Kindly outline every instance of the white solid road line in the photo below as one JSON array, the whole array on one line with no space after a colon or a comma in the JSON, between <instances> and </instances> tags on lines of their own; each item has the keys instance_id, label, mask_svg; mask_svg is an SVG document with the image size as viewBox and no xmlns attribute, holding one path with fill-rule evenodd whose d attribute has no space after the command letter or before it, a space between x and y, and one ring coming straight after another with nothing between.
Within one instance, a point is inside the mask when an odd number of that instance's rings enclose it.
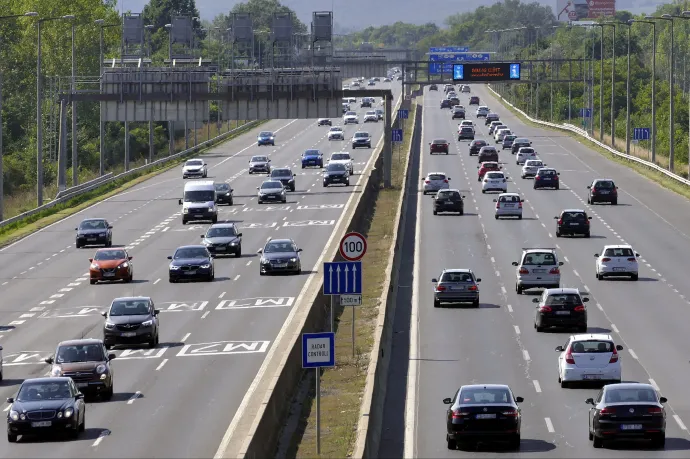
<instances>
[{"instance_id":1,"label":"white solid road line","mask_svg":"<svg viewBox=\"0 0 690 459\"><path fill-rule=\"evenodd\" d=\"M158 278L155 282L154 280L153 286L154 285L161 281L160 277L159 280Z\"/></svg>"},{"instance_id":2,"label":"white solid road line","mask_svg":"<svg viewBox=\"0 0 690 459\"><path fill-rule=\"evenodd\" d=\"M687 431L687 428L681 419L678 415L674 414L673 417L676 422L680 428L681 429Z\"/></svg>"},{"instance_id":3,"label":"white solid road line","mask_svg":"<svg viewBox=\"0 0 690 459\"><path fill-rule=\"evenodd\" d=\"M210 311L206 310L208 311L205 311L203 315L202 314L201 319L204 319L209 315Z\"/></svg>"},{"instance_id":4,"label":"white solid road line","mask_svg":"<svg viewBox=\"0 0 690 459\"><path fill-rule=\"evenodd\" d=\"M164 359L156 368L155 371L160 371L165 364L167 363L168 359Z\"/></svg>"},{"instance_id":5,"label":"white solid road line","mask_svg":"<svg viewBox=\"0 0 690 459\"><path fill-rule=\"evenodd\" d=\"M515 325L514 324L515 333L519 335L521 333L520 330L519 326Z\"/></svg>"},{"instance_id":6,"label":"white solid road line","mask_svg":"<svg viewBox=\"0 0 690 459\"><path fill-rule=\"evenodd\" d=\"M523 350L523 357L525 361L530 361L531 359L529 354L527 350Z\"/></svg>"},{"instance_id":7,"label":"white solid road line","mask_svg":"<svg viewBox=\"0 0 690 459\"><path fill-rule=\"evenodd\" d=\"M554 433L555 431L554 427L550 418L546 416L545 421L546 425L549 433Z\"/></svg>"},{"instance_id":8,"label":"white solid road line","mask_svg":"<svg viewBox=\"0 0 690 459\"><path fill-rule=\"evenodd\" d=\"M538 380L533 380L533 385L534 383L535 390L537 393L541 393L542 391L539 383Z\"/></svg>"}]
</instances>

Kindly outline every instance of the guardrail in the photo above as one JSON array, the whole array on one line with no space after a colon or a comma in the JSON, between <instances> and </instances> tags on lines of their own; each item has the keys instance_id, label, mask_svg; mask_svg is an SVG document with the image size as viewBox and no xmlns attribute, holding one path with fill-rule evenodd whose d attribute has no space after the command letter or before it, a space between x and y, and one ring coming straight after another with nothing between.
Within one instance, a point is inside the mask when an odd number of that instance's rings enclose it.
<instances>
[{"instance_id":1,"label":"guardrail","mask_svg":"<svg viewBox=\"0 0 690 459\"><path fill-rule=\"evenodd\" d=\"M487 85L488 89L498 97L504 103L519 113L531 122L554 128L573 132L585 138L589 141L617 156L630 161L635 162L646 167L654 170L674 180L687 186L690 186L690 181L679 175L669 171L653 163L619 151L609 146L590 136L589 133L582 129L566 123L560 124L552 123L537 119L531 117L523 111L516 107L491 88L491 85Z\"/></svg>"},{"instance_id":2,"label":"guardrail","mask_svg":"<svg viewBox=\"0 0 690 459\"><path fill-rule=\"evenodd\" d=\"M163 165L168 162L173 161L190 154L195 153L209 146L222 141L227 137L241 130L251 128L258 124L259 120L254 120L199 144L193 147L130 170L116 175L110 173L85 183L69 188L58 193L55 199L43 205L0 222L0 228L22 220L67 201L79 195L93 190L99 187L118 180L139 174L153 168Z\"/></svg>"}]
</instances>

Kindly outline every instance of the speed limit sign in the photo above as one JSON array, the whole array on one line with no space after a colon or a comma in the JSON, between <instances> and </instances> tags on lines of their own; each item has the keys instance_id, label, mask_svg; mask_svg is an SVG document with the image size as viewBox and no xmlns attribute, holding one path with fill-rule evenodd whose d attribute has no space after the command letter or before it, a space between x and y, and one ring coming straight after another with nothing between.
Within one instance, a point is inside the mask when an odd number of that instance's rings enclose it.
<instances>
[{"instance_id":1,"label":"speed limit sign","mask_svg":"<svg viewBox=\"0 0 690 459\"><path fill-rule=\"evenodd\" d=\"M352 232L345 235L340 242L340 253L343 258L348 261L357 261L362 259L366 252L367 246L366 238L359 233Z\"/></svg>"}]
</instances>

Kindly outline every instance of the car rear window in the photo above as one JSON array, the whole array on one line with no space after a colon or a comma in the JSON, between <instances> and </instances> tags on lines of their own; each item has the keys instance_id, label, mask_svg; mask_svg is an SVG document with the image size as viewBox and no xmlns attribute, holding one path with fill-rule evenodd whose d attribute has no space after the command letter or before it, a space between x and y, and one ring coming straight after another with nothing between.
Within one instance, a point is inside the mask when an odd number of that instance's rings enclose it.
<instances>
[{"instance_id":1,"label":"car rear window","mask_svg":"<svg viewBox=\"0 0 690 459\"><path fill-rule=\"evenodd\" d=\"M485 146L488 144L485 141L481 140L476 140L478 141L474 141L474 146Z\"/></svg>"},{"instance_id":2,"label":"car rear window","mask_svg":"<svg viewBox=\"0 0 690 459\"><path fill-rule=\"evenodd\" d=\"M490 146L492 147L484 147L481 152L484 153L496 153L497 151L494 147Z\"/></svg>"},{"instance_id":3,"label":"car rear window","mask_svg":"<svg viewBox=\"0 0 690 459\"><path fill-rule=\"evenodd\" d=\"M556 172L554 170L548 169L541 169L543 170L539 170L538 173L541 176L551 176L556 175Z\"/></svg>"},{"instance_id":4,"label":"car rear window","mask_svg":"<svg viewBox=\"0 0 690 459\"><path fill-rule=\"evenodd\" d=\"M445 175L441 174L431 174L428 176L429 180L444 180L446 179Z\"/></svg>"},{"instance_id":5,"label":"car rear window","mask_svg":"<svg viewBox=\"0 0 690 459\"><path fill-rule=\"evenodd\" d=\"M609 248L604 251L604 256L613 257L634 257L634 254L631 248Z\"/></svg>"},{"instance_id":6,"label":"car rear window","mask_svg":"<svg viewBox=\"0 0 690 459\"><path fill-rule=\"evenodd\" d=\"M434 139L432 143L437 145L446 144L448 143L447 140L443 139Z\"/></svg>"},{"instance_id":7,"label":"car rear window","mask_svg":"<svg viewBox=\"0 0 690 459\"><path fill-rule=\"evenodd\" d=\"M553 253L549 252L532 252L525 255L522 265L556 265L556 259Z\"/></svg>"},{"instance_id":8,"label":"car rear window","mask_svg":"<svg viewBox=\"0 0 690 459\"><path fill-rule=\"evenodd\" d=\"M578 294L553 294L546 297L545 305L551 306L558 305L578 305L582 304L582 300Z\"/></svg>"},{"instance_id":9,"label":"car rear window","mask_svg":"<svg viewBox=\"0 0 690 459\"><path fill-rule=\"evenodd\" d=\"M624 389L610 389L606 391L605 399L605 403L623 403L650 402L654 403L658 402L657 395L653 389L649 388L628 388Z\"/></svg>"},{"instance_id":10,"label":"car rear window","mask_svg":"<svg viewBox=\"0 0 690 459\"><path fill-rule=\"evenodd\" d=\"M442 199L450 199L457 200L461 199L461 196L459 192L455 191L450 191L444 190L446 191L439 191L438 193L438 197Z\"/></svg>"},{"instance_id":11,"label":"car rear window","mask_svg":"<svg viewBox=\"0 0 690 459\"><path fill-rule=\"evenodd\" d=\"M461 131L461 132L465 133L463 132L473 132L473 128L471 127L463 127Z\"/></svg>"},{"instance_id":12,"label":"car rear window","mask_svg":"<svg viewBox=\"0 0 690 459\"><path fill-rule=\"evenodd\" d=\"M595 183L595 188L600 189L609 189L614 188L614 186L613 182L609 181L600 181Z\"/></svg>"},{"instance_id":13,"label":"car rear window","mask_svg":"<svg viewBox=\"0 0 690 459\"><path fill-rule=\"evenodd\" d=\"M504 141L513 141L515 140L515 136L511 135L507 135L504 137Z\"/></svg>"},{"instance_id":14,"label":"car rear window","mask_svg":"<svg viewBox=\"0 0 690 459\"><path fill-rule=\"evenodd\" d=\"M486 174L486 177L490 179L500 179L504 178L503 173L499 172L492 172Z\"/></svg>"},{"instance_id":15,"label":"car rear window","mask_svg":"<svg viewBox=\"0 0 690 459\"><path fill-rule=\"evenodd\" d=\"M576 353L612 353L614 346L613 342L609 341L601 340L583 340L573 342L571 346L571 352Z\"/></svg>"},{"instance_id":16,"label":"car rear window","mask_svg":"<svg viewBox=\"0 0 690 459\"><path fill-rule=\"evenodd\" d=\"M565 221L582 222L586 220L586 215L582 212L563 212L561 216L561 218Z\"/></svg>"},{"instance_id":17,"label":"car rear window","mask_svg":"<svg viewBox=\"0 0 690 459\"><path fill-rule=\"evenodd\" d=\"M500 202L519 202L520 198L517 196L501 196L499 199Z\"/></svg>"},{"instance_id":18,"label":"car rear window","mask_svg":"<svg viewBox=\"0 0 690 459\"><path fill-rule=\"evenodd\" d=\"M440 280L442 282L475 282L471 273L451 272L444 272Z\"/></svg>"},{"instance_id":19,"label":"car rear window","mask_svg":"<svg viewBox=\"0 0 690 459\"><path fill-rule=\"evenodd\" d=\"M527 160L525 164L526 167L536 167L541 166L543 165L541 161L535 160Z\"/></svg>"},{"instance_id":20,"label":"car rear window","mask_svg":"<svg viewBox=\"0 0 690 459\"><path fill-rule=\"evenodd\" d=\"M463 389L459 396L459 402L462 404L476 404L499 403L512 403L512 397L508 390L498 388L494 389L486 388L472 388L470 389Z\"/></svg>"}]
</instances>

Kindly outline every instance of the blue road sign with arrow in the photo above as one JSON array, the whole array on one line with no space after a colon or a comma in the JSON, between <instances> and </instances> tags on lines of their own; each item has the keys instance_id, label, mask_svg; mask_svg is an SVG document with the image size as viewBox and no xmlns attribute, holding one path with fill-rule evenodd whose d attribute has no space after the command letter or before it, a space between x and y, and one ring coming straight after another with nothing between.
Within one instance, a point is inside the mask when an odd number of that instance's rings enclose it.
<instances>
[{"instance_id":1,"label":"blue road sign with arrow","mask_svg":"<svg viewBox=\"0 0 690 459\"><path fill-rule=\"evenodd\" d=\"M650 128L634 128L633 133L633 139L636 140L650 140Z\"/></svg>"},{"instance_id":2,"label":"blue road sign with arrow","mask_svg":"<svg viewBox=\"0 0 690 459\"><path fill-rule=\"evenodd\" d=\"M360 261L356 262L324 262L324 271L323 294L328 295L362 294L362 265Z\"/></svg>"}]
</instances>

